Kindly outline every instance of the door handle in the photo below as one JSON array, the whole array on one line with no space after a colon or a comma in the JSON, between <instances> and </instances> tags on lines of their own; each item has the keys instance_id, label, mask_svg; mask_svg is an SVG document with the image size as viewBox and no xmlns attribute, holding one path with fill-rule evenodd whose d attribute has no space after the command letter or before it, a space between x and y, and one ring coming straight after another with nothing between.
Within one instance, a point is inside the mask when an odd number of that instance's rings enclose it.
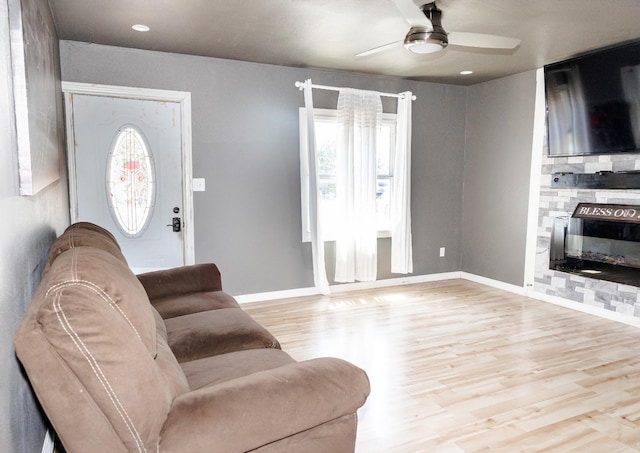
<instances>
[{"instance_id":1,"label":"door handle","mask_svg":"<svg viewBox=\"0 0 640 453\"><path fill-rule=\"evenodd\" d=\"M173 232L180 232L181 230L181 218L179 217L173 217L172 220L172 224L167 225L167 226L171 226L173 230Z\"/></svg>"}]
</instances>

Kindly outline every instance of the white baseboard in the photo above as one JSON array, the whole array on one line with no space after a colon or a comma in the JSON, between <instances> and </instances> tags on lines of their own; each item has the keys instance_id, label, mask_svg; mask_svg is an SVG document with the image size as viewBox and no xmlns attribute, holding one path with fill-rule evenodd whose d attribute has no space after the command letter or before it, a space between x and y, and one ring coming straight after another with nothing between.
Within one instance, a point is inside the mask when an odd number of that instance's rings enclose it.
<instances>
[{"instance_id":1,"label":"white baseboard","mask_svg":"<svg viewBox=\"0 0 640 453\"><path fill-rule=\"evenodd\" d=\"M351 291L372 289L393 286L398 286L419 283L456 279L461 278L461 272L449 272L447 273L442 273L425 275L411 276L379 280L368 282L359 282L334 285L330 287L332 293L336 294Z\"/></svg>"},{"instance_id":2,"label":"white baseboard","mask_svg":"<svg viewBox=\"0 0 640 453\"><path fill-rule=\"evenodd\" d=\"M474 282L500 289L513 293L520 295L526 295L526 288L493 279L464 272L460 272L460 278L468 280Z\"/></svg>"},{"instance_id":3,"label":"white baseboard","mask_svg":"<svg viewBox=\"0 0 640 453\"><path fill-rule=\"evenodd\" d=\"M605 319L618 322L635 327L640 327L640 318L622 314L601 308L592 306L562 298L557 296L553 296L538 292L530 289L475 275L462 272L461 278L483 284L537 300L549 303L578 311Z\"/></svg>"},{"instance_id":4,"label":"white baseboard","mask_svg":"<svg viewBox=\"0 0 640 453\"><path fill-rule=\"evenodd\" d=\"M411 284L456 279L463 279L510 292L516 294L571 309L628 325L640 328L640 318L622 314L577 302L537 292L527 288L461 271L387 279L370 282L360 282L334 285L330 287L332 294L336 294L345 292ZM263 301L317 295L321 294L315 287L278 291L234 296L240 304Z\"/></svg>"},{"instance_id":5,"label":"white baseboard","mask_svg":"<svg viewBox=\"0 0 640 453\"><path fill-rule=\"evenodd\" d=\"M461 272L448 272L428 275L410 276L388 279L379 280L371 282L360 282L332 285L330 288L332 294L341 293L351 291L371 289L393 286L397 286L409 284L454 279L461 278ZM259 293L234 296L237 301L242 304L279 299L318 295L321 293L314 287Z\"/></svg>"},{"instance_id":6,"label":"white baseboard","mask_svg":"<svg viewBox=\"0 0 640 453\"><path fill-rule=\"evenodd\" d=\"M640 327L640 318L628 315L618 313L598 307L591 306L586 304L538 292L531 289L517 286L488 278L462 272L461 278L483 284L537 300L549 303L578 311L605 319L618 322L635 327Z\"/></svg>"},{"instance_id":7,"label":"white baseboard","mask_svg":"<svg viewBox=\"0 0 640 453\"><path fill-rule=\"evenodd\" d=\"M272 300L318 295L321 293L314 287L309 287L307 288L301 288L286 290L267 292L242 295L234 296L238 303L242 304Z\"/></svg>"},{"instance_id":8,"label":"white baseboard","mask_svg":"<svg viewBox=\"0 0 640 453\"><path fill-rule=\"evenodd\" d=\"M640 318L615 312L598 307L591 306L583 303L573 301L556 296L555 296L533 291L528 293L528 297L545 302L571 309L628 325L635 327L640 327Z\"/></svg>"}]
</instances>

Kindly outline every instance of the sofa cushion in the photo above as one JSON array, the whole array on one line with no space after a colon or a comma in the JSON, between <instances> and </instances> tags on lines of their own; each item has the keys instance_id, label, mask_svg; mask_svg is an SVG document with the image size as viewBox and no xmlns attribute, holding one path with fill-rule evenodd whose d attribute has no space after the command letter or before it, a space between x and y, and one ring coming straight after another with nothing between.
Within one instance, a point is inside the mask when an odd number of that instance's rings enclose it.
<instances>
[{"instance_id":1,"label":"sofa cushion","mask_svg":"<svg viewBox=\"0 0 640 453\"><path fill-rule=\"evenodd\" d=\"M151 300L196 292L222 291L222 286L221 275L217 266L213 263L202 263L169 269L143 273L138 275Z\"/></svg>"},{"instance_id":2,"label":"sofa cushion","mask_svg":"<svg viewBox=\"0 0 640 453\"><path fill-rule=\"evenodd\" d=\"M70 249L78 247L95 247L108 252L126 264L126 260L115 238L110 232L103 228L88 222L80 222L74 224L67 228L63 234L54 242L50 251L48 260L45 266L44 273L48 270L54 260L62 253Z\"/></svg>"},{"instance_id":3,"label":"sofa cushion","mask_svg":"<svg viewBox=\"0 0 640 453\"><path fill-rule=\"evenodd\" d=\"M347 415L353 415L364 403L370 391L369 381L364 371L340 359L325 358L293 363L252 373L214 385L206 386L177 396L161 433L160 451L167 453L176 452L247 452ZM289 451L284 449L275 451Z\"/></svg>"},{"instance_id":4,"label":"sofa cushion","mask_svg":"<svg viewBox=\"0 0 640 453\"><path fill-rule=\"evenodd\" d=\"M227 308L223 309L212 310L166 319L165 324L168 336L168 343L173 352L180 363L214 355L249 349L272 348L281 348L277 339L240 308Z\"/></svg>"},{"instance_id":5,"label":"sofa cushion","mask_svg":"<svg viewBox=\"0 0 640 453\"><path fill-rule=\"evenodd\" d=\"M172 390L173 395L183 393L189 390L189 385L182 369L176 359L167 342L167 334L164 322L160 315L155 309L151 308L155 318L157 338L157 348L156 363L165 376Z\"/></svg>"},{"instance_id":6,"label":"sofa cushion","mask_svg":"<svg viewBox=\"0 0 640 453\"><path fill-rule=\"evenodd\" d=\"M80 451L132 451L155 450L160 430L176 395L186 389L185 380L180 381L175 362L171 366L171 351L157 339L156 321L144 289L127 265L105 250L92 247L76 247L60 254L44 277L15 338L16 350L29 375L31 382L54 426L67 434L64 442L68 449ZM91 432L96 440L74 435L74 425L82 426L84 433ZM167 376L166 369L173 369L173 378ZM107 443L119 439L120 447ZM55 406L61 404L68 409L61 411Z\"/></svg>"},{"instance_id":7,"label":"sofa cushion","mask_svg":"<svg viewBox=\"0 0 640 453\"><path fill-rule=\"evenodd\" d=\"M260 371L277 368L296 361L281 349L254 349L234 352L200 359L180 364L183 370L191 390L214 385L228 381Z\"/></svg>"},{"instance_id":8,"label":"sofa cushion","mask_svg":"<svg viewBox=\"0 0 640 453\"><path fill-rule=\"evenodd\" d=\"M152 299L151 303L160 314L165 319L181 316L188 314L220 309L223 308L239 308L239 305L233 297L224 291L211 291L207 292L197 292L167 297L160 299Z\"/></svg>"}]
</instances>

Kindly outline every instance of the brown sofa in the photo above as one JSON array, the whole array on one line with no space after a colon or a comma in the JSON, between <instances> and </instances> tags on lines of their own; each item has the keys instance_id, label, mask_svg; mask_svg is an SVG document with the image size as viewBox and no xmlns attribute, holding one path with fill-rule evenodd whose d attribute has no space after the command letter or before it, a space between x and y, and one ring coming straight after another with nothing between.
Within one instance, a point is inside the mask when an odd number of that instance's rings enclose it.
<instances>
[{"instance_id":1,"label":"brown sofa","mask_svg":"<svg viewBox=\"0 0 640 453\"><path fill-rule=\"evenodd\" d=\"M243 311L234 299L222 290L219 270L211 263L134 276L111 233L93 224L83 223L70 226L54 244L40 284L15 335L15 349L44 410L68 453L79 452L275 452L336 453L354 451L358 408L363 405L369 393L369 380L362 370L340 359L322 358L298 362L281 350L277 340Z\"/></svg>"}]
</instances>

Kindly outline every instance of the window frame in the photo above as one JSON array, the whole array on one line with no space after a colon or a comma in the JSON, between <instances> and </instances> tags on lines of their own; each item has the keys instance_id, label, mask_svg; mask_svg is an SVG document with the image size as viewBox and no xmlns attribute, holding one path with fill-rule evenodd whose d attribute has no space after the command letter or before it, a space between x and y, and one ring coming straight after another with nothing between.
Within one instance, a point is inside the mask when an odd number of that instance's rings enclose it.
<instances>
[{"instance_id":1,"label":"window frame","mask_svg":"<svg viewBox=\"0 0 640 453\"><path fill-rule=\"evenodd\" d=\"M307 127L306 108L302 106L299 110L300 162L301 186L301 196L302 238L303 242L311 242L310 228L309 197L309 167L307 143ZM389 149L389 174L376 174L376 180L384 180L388 181L388 190L392 190L394 177L393 172L394 167L396 135L397 133L397 113L382 113L382 126L390 126ZM314 108L314 121L337 122L338 115L336 109L332 109ZM377 232L377 238L391 238L390 223L387 229L379 229ZM329 242L337 239L331 235L323 237L324 240ZM389 205L391 209L391 201L393 198L390 192L389 197L390 200Z\"/></svg>"}]
</instances>

